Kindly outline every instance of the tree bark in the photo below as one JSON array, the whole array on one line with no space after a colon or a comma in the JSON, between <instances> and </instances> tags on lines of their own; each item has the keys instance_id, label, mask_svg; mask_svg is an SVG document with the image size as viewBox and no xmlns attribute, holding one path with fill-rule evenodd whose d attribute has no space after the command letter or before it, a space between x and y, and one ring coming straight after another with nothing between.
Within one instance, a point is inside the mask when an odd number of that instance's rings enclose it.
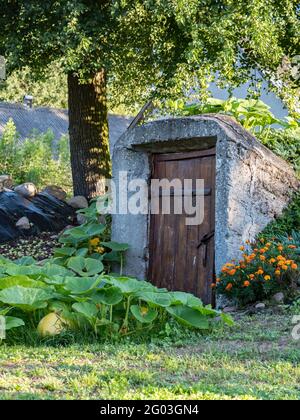
<instances>
[{"instance_id":1,"label":"tree bark","mask_svg":"<svg viewBox=\"0 0 300 420\"><path fill-rule=\"evenodd\" d=\"M104 182L105 178L110 178L111 174L111 164L109 146L108 113L107 106L106 83L106 78L105 71L101 70L94 75L89 83L81 84L78 77L70 72L68 76L69 121L69 127L72 171L74 190L74 195L82 195L89 199L99 196L105 192L105 186Z\"/></svg>"}]
</instances>

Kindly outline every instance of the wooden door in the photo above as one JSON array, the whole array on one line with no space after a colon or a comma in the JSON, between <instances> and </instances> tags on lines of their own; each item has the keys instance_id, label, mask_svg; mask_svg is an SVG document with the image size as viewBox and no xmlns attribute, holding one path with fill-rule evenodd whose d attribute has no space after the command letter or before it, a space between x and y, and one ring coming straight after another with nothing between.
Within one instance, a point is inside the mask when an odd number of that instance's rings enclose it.
<instances>
[{"instance_id":1,"label":"wooden door","mask_svg":"<svg viewBox=\"0 0 300 420\"><path fill-rule=\"evenodd\" d=\"M195 152L162 154L153 155L153 164L152 179L166 179L170 181L174 179L193 179L193 195L199 194L195 187L197 179L204 179L204 220L202 224L191 226L186 224L186 213L175 214L173 204L176 191L171 196L171 214L162 214L161 207L163 192L159 193L159 200L160 210L159 214L152 214L150 224L150 243L149 280L158 287L189 292L201 298L205 304L213 303L211 284L214 279L214 240L215 218L215 148L205 151L199 151ZM150 198L154 201L154 195Z\"/></svg>"}]
</instances>

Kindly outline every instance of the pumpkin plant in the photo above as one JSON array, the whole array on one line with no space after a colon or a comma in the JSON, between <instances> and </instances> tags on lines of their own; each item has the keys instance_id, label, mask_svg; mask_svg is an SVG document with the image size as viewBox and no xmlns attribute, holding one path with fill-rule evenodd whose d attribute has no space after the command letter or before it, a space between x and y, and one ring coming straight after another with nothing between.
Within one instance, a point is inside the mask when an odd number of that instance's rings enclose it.
<instances>
[{"instance_id":1,"label":"pumpkin plant","mask_svg":"<svg viewBox=\"0 0 300 420\"><path fill-rule=\"evenodd\" d=\"M88 267L89 262L80 261L79 268L71 262L68 268L62 267L56 264L55 259L48 261L43 265L32 264L23 266L8 260L1 259L0 291L0 303L4 310L11 311L12 315L19 314L21 321L11 321L11 325L20 326L23 322L38 325L42 335L52 332L60 333L65 329L73 329L90 328L92 332L98 336L109 337L116 334L131 334L145 328L164 325L170 316L187 327L207 331L220 316L222 321L231 325L232 321L230 317L202 304L201 300L190 294L181 292L170 292L165 289L159 289L145 281L141 281L130 277L105 274L98 275L95 271L84 271L81 266ZM55 325L56 321L60 324Z\"/></svg>"}]
</instances>

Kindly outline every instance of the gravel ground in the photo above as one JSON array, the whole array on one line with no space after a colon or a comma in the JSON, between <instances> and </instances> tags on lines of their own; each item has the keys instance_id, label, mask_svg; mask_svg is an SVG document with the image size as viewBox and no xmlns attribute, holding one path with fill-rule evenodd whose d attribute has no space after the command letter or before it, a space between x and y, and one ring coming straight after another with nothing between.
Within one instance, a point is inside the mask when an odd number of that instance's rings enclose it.
<instances>
[{"instance_id":1,"label":"gravel ground","mask_svg":"<svg viewBox=\"0 0 300 420\"><path fill-rule=\"evenodd\" d=\"M2 256L14 260L18 259L24 256L31 256L37 260L40 261L50 257L53 255L53 249L59 247L58 236L51 233L43 233L32 237L19 239L9 242L5 244L0 244L0 256Z\"/></svg>"}]
</instances>

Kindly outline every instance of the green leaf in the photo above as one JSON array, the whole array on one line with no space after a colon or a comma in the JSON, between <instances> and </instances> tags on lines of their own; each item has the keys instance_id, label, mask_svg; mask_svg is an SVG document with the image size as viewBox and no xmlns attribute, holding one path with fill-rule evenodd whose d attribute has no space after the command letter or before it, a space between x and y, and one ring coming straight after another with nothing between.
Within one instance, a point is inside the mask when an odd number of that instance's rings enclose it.
<instances>
[{"instance_id":1,"label":"green leaf","mask_svg":"<svg viewBox=\"0 0 300 420\"><path fill-rule=\"evenodd\" d=\"M96 318L98 311L98 310L95 304L93 304L86 302L79 302L73 304L72 307L74 310L83 315L90 321Z\"/></svg>"},{"instance_id":2,"label":"green leaf","mask_svg":"<svg viewBox=\"0 0 300 420\"><path fill-rule=\"evenodd\" d=\"M89 251L89 249L87 248L82 248L76 251L76 256L85 257L88 255Z\"/></svg>"},{"instance_id":3,"label":"green leaf","mask_svg":"<svg viewBox=\"0 0 300 420\"><path fill-rule=\"evenodd\" d=\"M123 252L129 249L131 247L127 244L125 243L119 243L111 241L109 242L101 242L101 245L112 250L112 251Z\"/></svg>"},{"instance_id":4,"label":"green leaf","mask_svg":"<svg viewBox=\"0 0 300 420\"><path fill-rule=\"evenodd\" d=\"M153 292L145 290L143 290L136 293L136 297L137 297L142 300L157 306L164 307L168 307L171 305L172 301L172 297L170 293L166 292Z\"/></svg>"},{"instance_id":5,"label":"green leaf","mask_svg":"<svg viewBox=\"0 0 300 420\"><path fill-rule=\"evenodd\" d=\"M20 286L16 286L9 288L5 289L0 292L0 301L7 304L21 309L25 311L33 311L37 309L44 308L47 306L48 302L53 296L52 291L44 289L31 288L27 288Z\"/></svg>"},{"instance_id":6,"label":"green leaf","mask_svg":"<svg viewBox=\"0 0 300 420\"><path fill-rule=\"evenodd\" d=\"M143 283L145 282L142 282L134 278L128 277L123 277L103 276L103 281L108 284L110 284L117 287L125 294L129 294L137 292L142 288L143 288Z\"/></svg>"},{"instance_id":7,"label":"green leaf","mask_svg":"<svg viewBox=\"0 0 300 420\"><path fill-rule=\"evenodd\" d=\"M54 251L55 257L68 256L70 257L74 255L76 251L76 248L72 247L64 247L60 248L55 248Z\"/></svg>"},{"instance_id":8,"label":"green leaf","mask_svg":"<svg viewBox=\"0 0 300 420\"><path fill-rule=\"evenodd\" d=\"M119 303L123 300L123 295L121 291L118 287L112 286L113 287L103 288L97 291L95 295L91 296L94 303L99 303L107 305L115 305Z\"/></svg>"},{"instance_id":9,"label":"green leaf","mask_svg":"<svg viewBox=\"0 0 300 420\"><path fill-rule=\"evenodd\" d=\"M182 324L187 326L192 327L203 330L208 330L210 325L208 317L203 315L198 311L183 305L179 305L177 306L167 307L166 309L168 313L178 320Z\"/></svg>"},{"instance_id":10,"label":"green leaf","mask_svg":"<svg viewBox=\"0 0 300 420\"><path fill-rule=\"evenodd\" d=\"M101 283L102 279L101 277L96 277L98 278L92 277L67 277L65 280L64 288L69 292L73 294L76 294L80 295L89 293L97 288L97 286Z\"/></svg>"},{"instance_id":11,"label":"green leaf","mask_svg":"<svg viewBox=\"0 0 300 420\"><path fill-rule=\"evenodd\" d=\"M221 313L221 316L220 314L222 321L223 319L223 322L230 326L234 326L235 324L233 319L230 314Z\"/></svg>"},{"instance_id":12,"label":"green leaf","mask_svg":"<svg viewBox=\"0 0 300 420\"><path fill-rule=\"evenodd\" d=\"M0 281L0 290L1 290L15 286L19 286L33 288L46 287L46 284L40 281L37 281L30 278L26 276L18 275L20 276L10 276L5 278L1 278Z\"/></svg>"},{"instance_id":13,"label":"green leaf","mask_svg":"<svg viewBox=\"0 0 300 420\"><path fill-rule=\"evenodd\" d=\"M5 328L7 331L17 327L24 326L25 324L23 320L19 318L7 316L5 316Z\"/></svg>"},{"instance_id":14,"label":"green leaf","mask_svg":"<svg viewBox=\"0 0 300 420\"><path fill-rule=\"evenodd\" d=\"M71 257L68 262L68 268L72 269L73 271L82 276L93 276L102 272L104 269L102 262L96 260L91 258L75 257Z\"/></svg>"},{"instance_id":15,"label":"green leaf","mask_svg":"<svg viewBox=\"0 0 300 420\"><path fill-rule=\"evenodd\" d=\"M139 322L144 323L151 323L156 319L158 314L153 308L145 307L141 307L137 305L132 305L130 308L131 312L133 315Z\"/></svg>"},{"instance_id":16,"label":"green leaf","mask_svg":"<svg viewBox=\"0 0 300 420\"><path fill-rule=\"evenodd\" d=\"M23 257L15 261L16 264L19 265L28 266L32 265L36 263L36 260L32 257L24 256L26 257Z\"/></svg>"},{"instance_id":17,"label":"green leaf","mask_svg":"<svg viewBox=\"0 0 300 420\"><path fill-rule=\"evenodd\" d=\"M111 251L110 253L107 253L103 255L103 260L109 262L114 262L119 263L121 260L121 256L119 252L115 251Z\"/></svg>"}]
</instances>

